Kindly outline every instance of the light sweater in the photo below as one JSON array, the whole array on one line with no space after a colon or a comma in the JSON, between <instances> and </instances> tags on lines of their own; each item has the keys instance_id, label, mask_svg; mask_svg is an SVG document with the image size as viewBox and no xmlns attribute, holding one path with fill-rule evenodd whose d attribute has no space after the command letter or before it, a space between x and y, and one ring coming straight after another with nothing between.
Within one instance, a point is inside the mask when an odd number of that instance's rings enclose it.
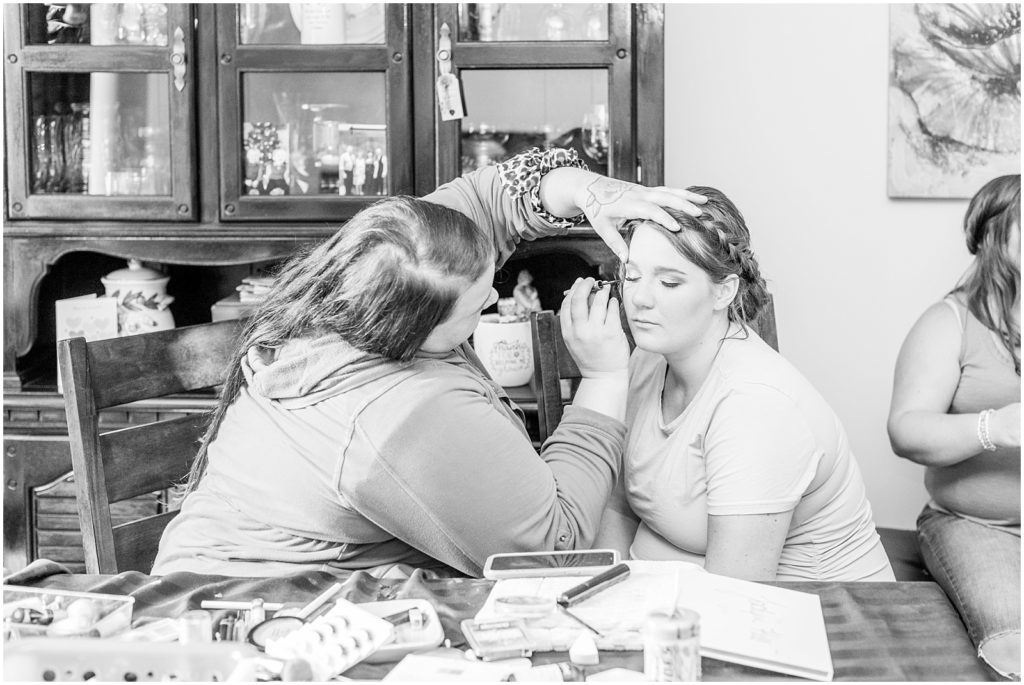
<instances>
[{"instance_id":1,"label":"light sweater","mask_svg":"<svg viewBox=\"0 0 1024 685\"><path fill-rule=\"evenodd\" d=\"M525 431L518 407L472 363L467 345L442 355L420 354L406 364L356 350L335 335L313 339L294 340L275 351L251 348L243 364L247 382L229 409L210 449L208 471L164 533L153 574L181 571L236 576L271 576L307 569L368 569L394 563L452 569L478 577L488 554L515 551L563 550L588 547L596 533L605 501L618 474L625 433L623 422L593 411L570 407L538 457ZM513 200L503 191L496 169L490 167L450 183L426 198L464 212L492 234L501 264L519 241L561 231L535 212L526 196Z\"/></svg>"}]
</instances>

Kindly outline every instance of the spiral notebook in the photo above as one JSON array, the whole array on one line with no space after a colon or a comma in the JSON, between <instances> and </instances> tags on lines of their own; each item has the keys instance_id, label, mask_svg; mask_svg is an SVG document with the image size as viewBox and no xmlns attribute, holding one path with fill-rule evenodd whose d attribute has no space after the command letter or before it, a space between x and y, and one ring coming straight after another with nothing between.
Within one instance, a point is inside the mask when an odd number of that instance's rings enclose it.
<instances>
[{"instance_id":1,"label":"spiral notebook","mask_svg":"<svg viewBox=\"0 0 1024 685\"><path fill-rule=\"evenodd\" d=\"M600 650L642 650L642 626L647 613L677 606L689 608L701 614L701 656L820 681L831 681L834 673L821 604L818 595L708 573L698 566L683 562L629 561L630 577L573 607L571 611L603 634L595 639ZM496 609L496 598L517 595L554 597L582 581L581 577L508 578L498 581L476 617L478 621L509 617ZM584 629L558 612L545 617L528 621L526 630L537 643L536 651L564 651Z\"/></svg>"}]
</instances>

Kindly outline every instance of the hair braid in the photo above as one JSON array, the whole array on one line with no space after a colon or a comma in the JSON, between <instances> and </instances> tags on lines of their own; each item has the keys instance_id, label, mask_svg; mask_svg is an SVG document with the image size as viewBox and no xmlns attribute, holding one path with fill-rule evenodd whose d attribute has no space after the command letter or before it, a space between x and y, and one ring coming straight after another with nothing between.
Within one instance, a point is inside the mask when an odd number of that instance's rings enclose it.
<instances>
[{"instance_id":1,"label":"hair braid","mask_svg":"<svg viewBox=\"0 0 1024 685\"><path fill-rule=\"evenodd\" d=\"M747 323L754 323L768 300L766 284L760 272L759 265L750 246L749 234L743 224L743 230L731 229L726 222L719 219L709 218L700 222L706 228L708 233L717 239L718 247L717 251L728 268L739 277L739 288L730 310L730 315L733 319Z\"/></svg>"},{"instance_id":2,"label":"hair braid","mask_svg":"<svg viewBox=\"0 0 1024 685\"><path fill-rule=\"evenodd\" d=\"M711 187L693 186L687 190L706 196L708 202L701 206L702 213L698 218L666 206L665 211L678 222L681 230L671 231L657 224L651 224L663 233L683 256L706 272L713 282L721 283L730 276L738 276L738 290L728 313L730 319L748 325L755 325L770 299L765 280L761 274L759 264L750 244L750 232L740 211L721 191ZM627 224L627 242L631 240L636 227L649 222L637 218Z\"/></svg>"}]
</instances>

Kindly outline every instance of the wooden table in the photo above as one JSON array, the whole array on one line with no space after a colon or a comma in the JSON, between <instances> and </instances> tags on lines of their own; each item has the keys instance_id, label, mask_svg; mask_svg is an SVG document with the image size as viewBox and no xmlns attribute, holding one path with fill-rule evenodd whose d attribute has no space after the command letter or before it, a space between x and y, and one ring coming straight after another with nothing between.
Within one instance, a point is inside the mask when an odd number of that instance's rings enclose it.
<instances>
[{"instance_id":1,"label":"wooden table","mask_svg":"<svg viewBox=\"0 0 1024 685\"><path fill-rule=\"evenodd\" d=\"M936 584L927 582L865 583L799 583L776 583L782 587L816 594L820 597L837 681L973 681L999 679L975 657L975 650L956 611ZM274 579L237 579L177 572L160 578L132 572L111 576L58 574L18 581L26 585L130 595L135 598L135 618L177 615L216 595L224 599L248 600L259 596L269 602L305 603L334 583L343 582L342 596L356 603L388 599L421 598L431 600L454 647L465 644L458 625L462 619L472 617L482 605L493 583L489 580L441 578L422 570L378 579L362 571L333 573L320 571L299 573ZM704 681L795 680L786 676L705 658L702 663ZM602 652L600 670L617 666L642 671L641 652ZM344 675L358 679L380 679L393 665L359 664ZM534 656L537 664L566 660L565 653L547 653Z\"/></svg>"}]
</instances>

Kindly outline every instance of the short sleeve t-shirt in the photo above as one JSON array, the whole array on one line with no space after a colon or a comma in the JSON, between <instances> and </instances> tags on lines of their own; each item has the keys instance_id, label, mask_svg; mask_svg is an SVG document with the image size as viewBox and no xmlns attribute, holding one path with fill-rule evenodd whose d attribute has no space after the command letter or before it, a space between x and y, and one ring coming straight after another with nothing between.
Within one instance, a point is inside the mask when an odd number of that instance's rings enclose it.
<instances>
[{"instance_id":1,"label":"short sleeve t-shirt","mask_svg":"<svg viewBox=\"0 0 1024 685\"><path fill-rule=\"evenodd\" d=\"M778 580L895 580L875 528L861 475L841 423L823 398L797 370L753 333L747 339L728 339L723 344L709 375L683 413L665 423L661 403L668 363L659 355L637 350L631 360L625 481L628 501L641 522L630 551L637 559L681 559L703 564L706 549L708 515L766 514L795 511L777 569Z\"/></svg>"}]
</instances>

